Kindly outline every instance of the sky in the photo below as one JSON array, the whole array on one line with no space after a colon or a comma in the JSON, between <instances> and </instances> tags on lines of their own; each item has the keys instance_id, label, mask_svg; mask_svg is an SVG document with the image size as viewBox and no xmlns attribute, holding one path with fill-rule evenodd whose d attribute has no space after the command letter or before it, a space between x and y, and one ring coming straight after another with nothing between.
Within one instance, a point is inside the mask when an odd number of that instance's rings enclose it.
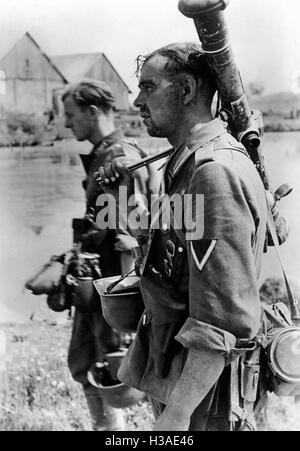
<instances>
[{"instance_id":1,"label":"sky","mask_svg":"<svg viewBox=\"0 0 300 451\"><path fill-rule=\"evenodd\" d=\"M198 39L192 20L183 16L177 9L178 0L0 0L0 57L4 56L19 38L28 30L48 55L94 52L104 52L133 92L133 97L137 92L137 81L135 75L135 59L138 55L147 53L161 46L172 42ZM231 0L225 12L237 63L245 83L253 81L263 83L267 93L291 90L295 76L300 74L300 29L299 24L300 0Z\"/></svg>"}]
</instances>

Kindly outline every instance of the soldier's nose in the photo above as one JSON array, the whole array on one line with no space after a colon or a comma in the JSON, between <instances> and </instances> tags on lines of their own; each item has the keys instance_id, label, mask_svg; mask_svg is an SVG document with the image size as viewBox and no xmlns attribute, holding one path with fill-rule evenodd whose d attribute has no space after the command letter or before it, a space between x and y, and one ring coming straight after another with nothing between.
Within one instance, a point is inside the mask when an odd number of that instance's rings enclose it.
<instances>
[{"instance_id":1,"label":"soldier's nose","mask_svg":"<svg viewBox=\"0 0 300 451\"><path fill-rule=\"evenodd\" d=\"M139 94L135 100L134 102L134 106L140 108L144 103L142 99L141 93L139 93Z\"/></svg>"}]
</instances>

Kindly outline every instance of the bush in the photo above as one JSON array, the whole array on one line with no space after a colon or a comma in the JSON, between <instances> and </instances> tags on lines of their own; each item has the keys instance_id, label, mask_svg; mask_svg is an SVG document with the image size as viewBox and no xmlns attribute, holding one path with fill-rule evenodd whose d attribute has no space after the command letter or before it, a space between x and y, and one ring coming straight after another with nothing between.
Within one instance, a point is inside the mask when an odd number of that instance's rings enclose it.
<instances>
[{"instance_id":1,"label":"bush","mask_svg":"<svg viewBox=\"0 0 300 451\"><path fill-rule=\"evenodd\" d=\"M265 132L290 132L299 131L300 129L300 120L298 119L285 119L285 118L274 115L270 116L266 115L264 115L264 126Z\"/></svg>"},{"instance_id":2,"label":"bush","mask_svg":"<svg viewBox=\"0 0 300 451\"><path fill-rule=\"evenodd\" d=\"M10 145L10 139L7 126L5 120L0 119L0 147L6 147Z\"/></svg>"},{"instance_id":3,"label":"bush","mask_svg":"<svg viewBox=\"0 0 300 451\"><path fill-rule=\"evenodd\" d=\"M30 115L14 112L9 112L7 115L6 119L6 123L9 131L12 132L16 132L16 130L20 129L24 132L29 134L33 134L35 131L35 127L34 118Z\"/></svg>"},{"instance_id":4,"label":"bush","mask_svg":"<svg viewBox=\"0 0 300 451\"><path fill-rule=\"evenodd\" d=\"M36 145L41 144L43 137L44 131L44 127L43 120L33 115L23 113L15 112L8 112L6 116L6 124L7 130L10 140L10 144L14 146L32 146Z\"/></svg>"}]
</instances>

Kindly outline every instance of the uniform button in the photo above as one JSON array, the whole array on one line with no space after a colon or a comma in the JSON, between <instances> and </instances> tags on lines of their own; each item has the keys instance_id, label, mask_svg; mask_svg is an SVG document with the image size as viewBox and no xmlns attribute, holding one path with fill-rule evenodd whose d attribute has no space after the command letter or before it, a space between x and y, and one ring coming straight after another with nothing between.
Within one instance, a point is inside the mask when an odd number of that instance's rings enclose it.
<instances>
[{"instance_id":1,"label":"uniform button","mask_svg":"<svg viewBox=\"0 0 300 451\"><path fill-rule=\"evenodd\" d=\"M181 247L179 247L178 250L179 253L183 253L183 248Z\"/></svg>"}]
</instances>

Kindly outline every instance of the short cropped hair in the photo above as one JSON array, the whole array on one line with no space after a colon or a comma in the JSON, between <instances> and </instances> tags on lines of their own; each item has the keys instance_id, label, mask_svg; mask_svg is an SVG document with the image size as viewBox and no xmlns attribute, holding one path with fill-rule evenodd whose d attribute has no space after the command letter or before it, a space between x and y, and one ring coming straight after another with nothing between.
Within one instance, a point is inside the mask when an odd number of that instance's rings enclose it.
<instances>
[{"instance_id":1,"label":"short cropped hair","mask_svg":"<svg viewBox=\"0 0 300 451\"><path fill-rule=\"evenodd\" d=\"M197 80L201 79L206 81L213 91L217 90L216 82L207 60L205 53L204 53L200 44L193 42L184 42L182 43L174 43L163 47L145 56L140 55L137 59L137 75L139 75L143 65L152 58L156 56L163 56L168 58L165 67L166 73L172 76L185 72L192 74Z\"/></svg>"},{"instance_id":2,"label":"short cropped hair","mask_svg":"<svg viewBox=\"0 0 300 451\"><path fill-rule=\"evenodd\" d=\"M107 113L114 110L114 104L115 100L111 89L109 85L102 81L93 80L89 79L84 79L84 80L67 88L62 97L63 102L67 97L71 96L78 106L83 107L87 107L93 105L97 107L105 113Z\"/></svg>"}]
</instances>

